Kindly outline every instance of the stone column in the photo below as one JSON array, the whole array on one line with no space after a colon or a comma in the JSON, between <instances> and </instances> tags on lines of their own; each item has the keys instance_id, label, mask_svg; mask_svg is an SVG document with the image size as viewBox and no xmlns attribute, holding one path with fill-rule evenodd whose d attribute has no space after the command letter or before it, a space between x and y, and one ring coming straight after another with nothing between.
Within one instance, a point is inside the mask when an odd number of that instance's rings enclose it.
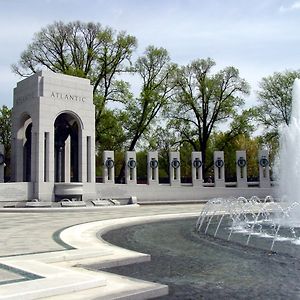
<instances>
[{"instance_id":1,"label":"stone column","mask_svg":"<svg viewBox=\"0 0 300 300\"><path fill-rule=\"evenodd\" d=\"M104 151L103 154L103 183L109 183L114 184L115 182L115 170L114 155L114 151Z\"/></svg>"},{"instance_id":2,"label":"stone column","mask_svg":"<svg viewBox=\"0 0 300 300\"><path fill-rule=\"evenodd\" d=\"M192 180L193 186L202 186L203 182L202 167L202 153L200 152L192 152Z\"/></svg>"},{"instance_id":3,"label":"stone column","mask_svg":"<svg viewBox=\"0 0 300 300\"><path fill-rule=\"evenodd\" d=\"M45 139L45 133L42 129L39 133L37 125L32 127L32 159L31 180L33 183L33 193L32 197L43 201L44 200L51 201L51 196L49 196L47 188L44 184L47 179L47 169L45 161L46 155L45 156L46 151L45 146L46 146Z\"/></svg>"},{"instance_id":4,"label":"stone column","mask_svg":"<svg viewBox=\"0 0 300 300\"><path fill-rule=\"evenodd\" d=\"M54 132L54 128L50 128L48 136L49 136L49 152L48 165L49 163L48 172L49 182L55 183L55 142L54 138L55 136Z\"/></svg>"},{"instance_id":5,"label":"stone column","mask_svg":"<svg viewBox=\"0 0 300 300\"><path fill-rule=\"evenodd\" d=\"M4 174L5 160L4 145L2 144L0 144L0 183L3 183L4 181Z\"/></svg>"},{"instance_id":6,"label":"stone column","mask_svg":"<svg viewBox=\"0 0 300 300\"><path fill-rule=\"evenodd\" d=\"M36 156L35 157L35 161L34 163L35 167L32 171L32 181L37 183L41 183L45 181L44 179L45 172L44 167L45 169L45 165L44 158L45 160L44 153L45 155L44 146L45 146L44 139L44 132L36 132L36 131L32 133L34 137L33 140L32 149L34 146L35 150L31 152L35 152L35 154L31 153ZM37 194L36 196L38 198L39 198ZM36 130L36 128L33 129Z\"/></svg>"},{"instance_id":7,"label":"stone column","mask_svg":"<svg viewBox=\"0 0 300 300\"><path fill-rule=\"evenodd\" d=\"M222 151L215 151L214 154L214 171L215 187L225 187L225 171L224 156L224 152Z\"/></svg>"},{"instance_id":8,"label":"stone column","mask_svg":"<svg viewBox=\"0 0 300 300\"><path fill-rule=\"evenodd\" d=\"M246 151L242 150L244 151L236 151L236 169L237 183L237 187L241 187L244 188L248 187L247 178L247 166L246 155Z\"/></svg>"},{"instance_id":9,"label":"stone column","mask_svg":"<svg viewBox=\"0 0 300 300\"><path fill-rule=\"evenodd\" d=\"M70 183L71 175L71 142L71 138L69 135L65 142L64 161L64 178L64 182L69 183Z\"/></svg>"},{"instance_id":10,"label":"stone column","mask_svg":"<svg viewBox=\"0 0 300 300\"><path fill-rule=\"evenodd\" d=\"M135 151L128 151L126 152L125 161L125 183L128 184L136 184L137 182L136 162L136 155Z\"/></svg>"},{"instance_id":11,"label":"stone column","mask_svg":"<svg viewBox=\"0 0 300 300\"><path fill-rule=\"evenodd\" d=\"M23 145L23 139L19 139L19 137L16 141L16 149L17 147L16 154L16 181L19 182L24 182L24 157L23 150L24 152Z\"/></svg>"},{"instance_id":12,"label":"stone column","mask_svg":"<svg viewBox=\"0 0 300 300\"><path fill-rule=\"evenodd\" d=\"M44 180L45 182L49 182L50 179L49 174L49 141L49 132L44 132Z\"/></svg>"},{"instance_id":13,"label":"stone column","mask_svg":"<svg viewBox=\"0 0 300 300\"><path fill-rule=\"evenodd\" d=\"M91 183L95 183L96 177L96 171L95 154L95 138L94 134L89 137L90 141L90 150L88 154L90 156L89 160L90 180ZM94 132L94 129L93 130Z\"/></svg>"},{"instance_id":14,"label":"stone column","mask_svg":"<svg viewBox=\"0 0 300 300\"><path fill-rule=\"evenodd\" d=\"M41 170L40 165L40 157L41 153L39 151L40 142L39 134L37 129L38 125L33 125L32 127L31 146L31 159L30 178L30 182L34 182L35 183L39 182L40 177L40 175L42 179L43 173L44 172L40 173ZM34 185L34 196L37 197L36 194L36 189ZM41 149L43 149L43 147L40 148Z\"/></svg>"},{"instance_id":15,"label":"stone column","mask_svg":"<svg viewBox=\"0 0 300 300\"><path fill-rule=\"evenodd\" d=\"M86 136L84 130L82 130L78 132L78 161L79 165L78 170L78 181L81 182L87 182L87 149L86 142L87 144Z\"/></svg>"},{"instance_id":16,"label":"stone column","mask_svg":"<svg viewBox=\"0 0 300 300\"><path fill-rule=\"evenodd\" d=\"M264 149L259 151L259 173L260 187L264 188L268 188L271 186L270 183L270 173L269 158L269 154L268 150Z\"/></svg>"},{"instance_id":17,"label":"stone column","mask_svg":"<svg viewBox=\"0 0 300 300\"><path fill-rule=\"evenodd\" d=\"M149 185L154 184L158 184L159 182L159 177L158 158L158 152L156 151L152 151L154 152L148 152L147 159L147 175L148 183Z\"/></svg>"},{"instance_id":18,"label":"stone column","mask_svg":"<svg viewBox=\"0 0 300 300\"><path fill-rule=\"evenodd\" d=\"M180 162L180 153L178 152L170 152L169 155L170 164L169 168L170 172L170 182L171 186L179 186L181 185L181 181Z\"/></svg>"}]
</instances>

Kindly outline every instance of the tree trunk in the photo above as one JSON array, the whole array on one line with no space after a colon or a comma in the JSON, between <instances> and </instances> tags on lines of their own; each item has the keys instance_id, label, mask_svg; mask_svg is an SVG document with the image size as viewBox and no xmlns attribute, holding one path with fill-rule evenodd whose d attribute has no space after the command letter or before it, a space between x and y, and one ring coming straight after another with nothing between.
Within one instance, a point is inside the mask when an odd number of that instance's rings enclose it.
<instances>
[{"instance_id":1,"label":"tree trunk","mask_svg":"<svg viewBox=\"0 0 300 300\"><path fill-rule=\"evenodd\" d=\"M200 142L202 154L202 168L203 180L206 180L207 176L207 169L206 167L207 163L206 159L207 161L207 154L206 156L207 148L207 141L205 140L203 140L202 143Z\"/></svg>"},{"instance_id":2,"label":"tree trunk","mask_svg":"<svg viewBox=\"0 0 300 300\"><path fill-rule=\"evenodd\" d=\"M206 152L202 150L202 167L203 181L207 180L206 179Z\"/></svg>"}]
</instances>

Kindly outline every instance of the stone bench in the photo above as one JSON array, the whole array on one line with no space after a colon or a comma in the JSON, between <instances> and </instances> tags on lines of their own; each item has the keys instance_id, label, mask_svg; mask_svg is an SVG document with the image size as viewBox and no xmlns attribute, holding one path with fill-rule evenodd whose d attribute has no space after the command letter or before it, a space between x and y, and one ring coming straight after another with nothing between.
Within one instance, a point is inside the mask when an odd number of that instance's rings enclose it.
<instances>
[{"instance_id":1,"label":"stone bench","mask_svg":"<svg viewBox=\"0 0 300 300\"><path fill-rule=\"evenodd\" d=\"M134 204L137 204L137 198L134 196L130 196L132 197L124 198L120 198L116 197L112 198L99 198L90 202L92 202L94 206L110 206Z\"/></svg>"},{"instance_id":2,"label":"stone bench","mask_svg":"<svg viewBox=\"0 0 300 300\"><path fill-rule=\"evenodd\" d=\"M52 202L44 201L40 201L37 199L33 199L31 200L26 202L25 207L31 208L38 207L50 207L52 206Z\"/></svg>"},{"instance_id":3,"label":"stone bench","mask_svg":"<svg viewBox=\"0 0 300 300\"><path fill-rule=\"evenodd\" d=\"M84 201L80 200L72 200L65 198L60 201L61 206L64 207L86 207L86 203Z\"/></svg>"},{"instance_id":4,"label":"stone bench","mask_svg":"<svg viewBox=\"0 0 300 300\"><path fill-rule=\"evenodd\" d=\"M118 200L112 199L98 199L90 201L92 202L94 206L109 206L120 205L120 202Z\"/></svg>"}]
</instances>

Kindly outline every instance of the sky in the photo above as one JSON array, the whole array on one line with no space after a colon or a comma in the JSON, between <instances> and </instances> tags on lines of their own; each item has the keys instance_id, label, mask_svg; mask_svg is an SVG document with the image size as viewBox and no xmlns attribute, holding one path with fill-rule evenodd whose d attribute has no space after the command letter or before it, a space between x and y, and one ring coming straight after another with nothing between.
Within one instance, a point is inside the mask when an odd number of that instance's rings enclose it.
<instances>
[{"instance_id":1,"label":"sky","mask_svg":"<svg viewBox=\"0 0 300 300\"><path fill-rule=\"evenodd\" d=\"M257 98L255 93L262 78L287 69L294 70L300 69L300 0L158 0L18 0L0 0L0 106L5 105L12 107L13 89L21 78L11 72L11 65L17 62L21 54L27 47L36 33L44 27L57 21L69 22L79 20L85 22L99 22L105 26L109 26L117 30L124 30L129 34L134 35L138 41L137 55L141 54L149 44L167 49L173 61L181 65L189 64L194 59L211 57L216 63L216 71L227 66L234 66L240 70L240 75L248 81L252 88L251 94L246 100L246 106L256 105Z\"/></svg>"}]
</instances>

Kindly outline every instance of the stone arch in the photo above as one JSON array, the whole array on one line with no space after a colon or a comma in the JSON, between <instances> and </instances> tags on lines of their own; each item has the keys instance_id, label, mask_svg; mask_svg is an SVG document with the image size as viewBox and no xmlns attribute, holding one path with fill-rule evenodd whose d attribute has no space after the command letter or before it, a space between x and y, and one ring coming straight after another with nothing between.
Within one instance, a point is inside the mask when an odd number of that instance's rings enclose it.
<instances>
[{"instance_id":1,"label":"stone arch","mask_svg":"<svg viewBox=\"0 0 300 300\"><path fill-rule=\"evenodd\" d=\"M79 126L80 124L80 130L83 130L84 128L83 122L81 118L80 118L78 114L73 111L69 110L63 110L59 112L55 117L54 123L55 121L60 115L65 114L69 115L75 119L78 123Z\"/></svg>"},{"instance_id":2,"label":"stone arch","mask_svg":"<svg viewBox=\"0 0 300 300\"><path fill-rule=\"evenodd\" d=\"M55 182L79 182L79 169L80 141L79 143L82 133L82 128L83 128L81 119L74 113L70 111L64 111L57 115L54 121L54 151L55 155L54 160L55 178Z\"/></svg>"},{"instance_id":3,"label":"stone arch","mask_svg":"<svg viewBox=\"0 0 300 300\"><path fill-rule=\"evenodd\" d=\"M30 182L31 180L31 166L32 144L32 126L33 124L32 119L30 114L26 112L24 112L20 117L18 127L17 136L22 142L22 165L23 173L22 177L24 182Z\"/></svg>"},{"instance_id":4,"label":"stone arch","mask_svg":"<svg viewBox=\"0 0 300 300\"><path fill-rule=\"evenodd\" d=\"M44 200L56 200L66 196L89 199L95 195L95 189L93 185L95 181L95 128L94 124L95 108L93 104L93 88L89 80L50 72L41 71L19 82L14 90L14 103L12 113L12 181L23 182L23 173L30 173L30 184L28 184L28 197ZM23 147L26 142L31 155L23 155ZM31 161L27 160L26 172L23 172L23 163L24 157L30 157Z\"/></svg>"}]
</instances>

